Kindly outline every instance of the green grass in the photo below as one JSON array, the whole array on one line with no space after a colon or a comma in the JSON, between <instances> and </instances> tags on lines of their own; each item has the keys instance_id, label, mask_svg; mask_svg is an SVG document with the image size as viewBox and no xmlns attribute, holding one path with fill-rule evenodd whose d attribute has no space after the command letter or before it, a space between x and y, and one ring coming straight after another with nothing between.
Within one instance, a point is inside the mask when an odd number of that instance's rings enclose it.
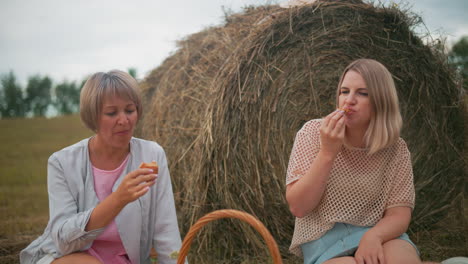
<instances>
[{"instance_id":1,"label":"green grass","mask_svg":"<svg viewBox=\"0 0 468 264\"><path fill-rule=\"evenodd\" d=\"M0 257L0 263L15 263L17 258L17 251L21 249L42 232L46 225L48 220L47 175L47 159L52 153L93 134L85 128L77 115L68 116L49 119L44 118L0 120Z\"/></svg>"}]
</instances>

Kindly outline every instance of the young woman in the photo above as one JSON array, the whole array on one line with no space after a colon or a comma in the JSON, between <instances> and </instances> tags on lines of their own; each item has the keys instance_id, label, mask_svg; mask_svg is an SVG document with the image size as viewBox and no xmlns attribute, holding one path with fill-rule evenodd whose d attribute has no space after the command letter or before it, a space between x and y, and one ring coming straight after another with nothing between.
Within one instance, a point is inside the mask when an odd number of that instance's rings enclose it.
<instances>
[{"instance_id":1,"label":"young woman","mask_svg":"<svg viewBox=\"0 0 468 264\"><path fill-rule=\"evenodd\" d=\"M405 232L409 226L415 198L412 169L410 154L404 140L399 137L402 123L395 86L391 74L380 62L368 59L360 59L351 63L344 71L339 82L336 102L337 110L322 119L311 120L297 133L290 159L287 174L286 198L291 211L296 217L294 234L290 251L304 258L304 263L311 264L327 263L356 264L364 264L421 263L418 251Z\"/></svg>"},{"instance_id":2,"label":"young woman","mask_svg":"<svg viewBox=\"0 0 468 264\"><path fill-rule=\"evenodd\" d=\"M137 82L127 73L120 71L112 71L107 73L97 73L91 76L82 89L80 100L80 116L85 125L93 131L95 135L54 153L48 160L48 184L50 219L43 235L31 243L20 255L20 263L150 263L150 251L153 246L158 253L158 263L177 263L168 256L173 252L179 250L181 245L170 177L164 151L157 143L132 137L134 129L143 112ZM160 166L158 174L151 169L139 169L140 163L154 161Z\"/></svg>"}]
</instances>

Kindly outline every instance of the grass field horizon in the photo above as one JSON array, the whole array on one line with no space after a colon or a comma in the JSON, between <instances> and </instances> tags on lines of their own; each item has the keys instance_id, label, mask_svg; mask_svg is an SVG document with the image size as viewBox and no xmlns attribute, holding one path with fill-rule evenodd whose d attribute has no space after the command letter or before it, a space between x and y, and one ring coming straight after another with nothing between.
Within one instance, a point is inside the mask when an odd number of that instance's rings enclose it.
<instances>
[{"instance_id":1,"label":"grass field horizon","mask_svg":"<svg viewBox=\"0 0 468 264\"><path fill-rule=\"evenodd\" d=\"M52 153L93 134L83 126L77 114L55 118L7 119L0 120L0 184L0 263L17 263L18 259L17 253L39 235L43 232L48 220L47 175L47 159Z\"/></svg>"},{"instance_id":2,"label":"grass field horizon","mask_svg":"<svg viewBox=\"0 0 468 264\"><path fill-rule=\"evenodd\" d=\"M0 183L0 263L18 263L18 252L42 233L48 221L48 205L46 175L48 158L52 153L92 135L92 132L83 126L77 114L55 118L9 119L0 120ZM464 212L452 212L438 224L436 229L422 231L414 234L410 233L411 237L420 248L424 260L440 261L446 258L468 254L468 245L466 240L467 226L458 216L464 214L466 223L468 212L466 206L468 201L465 196ZM294 263L287 259L284 263Z\"/></svg>"}]
</instances>

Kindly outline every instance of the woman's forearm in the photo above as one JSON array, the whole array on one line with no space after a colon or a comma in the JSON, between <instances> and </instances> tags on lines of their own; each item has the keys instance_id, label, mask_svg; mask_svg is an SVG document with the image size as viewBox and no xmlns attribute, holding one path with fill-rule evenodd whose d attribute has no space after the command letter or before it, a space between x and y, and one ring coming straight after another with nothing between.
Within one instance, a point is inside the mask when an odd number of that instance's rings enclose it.
<instances>
[{"instance_id":1,"label":"woman's forearm","mask_svg":"<svg viewBox=\"0 0 468 264\"><path fill-rule=\"evenodd\" d=\"M390 240L398 237L407 231L411 220L411 207L394 207L386 210L382 219L372 228L365 234L368 235L376 236L384 243Z\"/></svg>"},{"instance_id":2,"label":"woman's forearm","mask_svg":"<svg viewBox=\"0 0 468 264\"><path fill-rule=\"evenodd\" d=\"M288 185L286 191L286 196L291 212L297 217L303 217L315 208L319 203L325 190L334 161L341 149L345 135L344 115L344 111L334 111L322 120L320 128L320 149L317 155L313 161L309 169L302 178Z\"/></svg>"},{"instance_id":3,"label":"woman's forearm","mask_svg":"<svg viewBox=\"0 0 468 264\"><path fill-rule=\"evenodd\" d=\"M314 160L310 168L301 179L288 185L286 192L286 197L291 213L300 218L306 215L318 205L324 192L332 166L336 155L329 154L320 151Z\"/></svg>"},{"instance_id":4,"label":"woman's forearm","mask_svg":"<svg viewBox=\"0 0 468 264\"><path fill-rule=\"evenodd\" d=\"M95 207L86 226L85 231L89 231L104 227L108 225L120 212L125 206L126 204L118 199L116 194L115 195L115 191Z\"/></svg>"},{"instance_id":5,"label":"woman's forearm","mask_svg":"<svg viewBox=\"0 0 468 264\"><path fill-rule=\"evenodd\" d=\"M107 226L120 212L127 204L134 201L148 192L149 188L154 185L157 175L153 173L153 169L140 168L126 175L115 192L113 192L99 204L94 209L86 226L86 230L92 230Z\"/></svg>"}]
</instances>

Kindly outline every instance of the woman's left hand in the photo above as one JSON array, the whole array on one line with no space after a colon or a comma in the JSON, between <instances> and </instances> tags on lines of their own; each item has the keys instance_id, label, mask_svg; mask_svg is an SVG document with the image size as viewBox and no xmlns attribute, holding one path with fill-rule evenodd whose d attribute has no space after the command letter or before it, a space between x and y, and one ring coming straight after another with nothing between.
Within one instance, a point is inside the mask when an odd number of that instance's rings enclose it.
<instances>
[{"instance_id":1,"label":"woman's left hand","mask_svg":"<svg viewBox=\"0 0 468 264\"><path fill-rule=\"evenodd\" d=\"M355 260L357 264L385 264L382 241L379 237L368 232L362 237L357 250L355 254Z\"/></svg>"}]
</instances>

